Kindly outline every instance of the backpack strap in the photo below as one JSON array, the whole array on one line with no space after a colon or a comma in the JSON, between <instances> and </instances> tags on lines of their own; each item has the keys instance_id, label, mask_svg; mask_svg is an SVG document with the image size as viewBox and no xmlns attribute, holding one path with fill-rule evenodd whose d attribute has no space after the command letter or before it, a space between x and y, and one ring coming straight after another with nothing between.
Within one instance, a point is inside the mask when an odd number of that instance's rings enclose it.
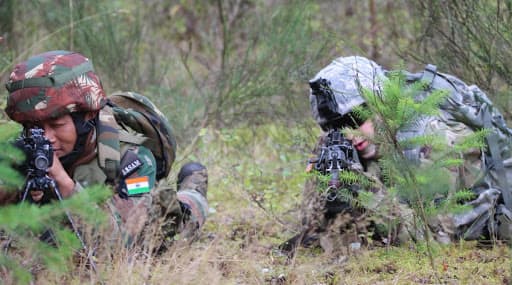
<instances>
[{"instance_id":1,"label":"backpack strap","mask_svg":"<svg viewBox=\"0 0 512 285\"><path fill-rule=\"evenodd\" d=\"M140 135L136 135L124 130L115 119L113 108L108 105L101 109L100 112L97 127L98 159L99 165L105 173L109 182L114 182L119 176L121 156L121 142L128 143L134 145L143 145L148 139L147 137Z\"/></svg>"},{"instance_id":2,"label":"backpack strap","mask_svg":"<svg viewBox=\"0 0 512 285\"><path fill-rule=\"evenodd\" d=\"M136 145L142 145L148 141L153 141L148 138L144 136L140 135L135 135L123 130L120 130L119 133L119 139L121 142L125 142Z\"/></svg>"},{"instance_id":3,"label":"backpack strap","mask_svg":"<svg viewBox=\"0 0 512 285\"><path fill-rule=\"evenodd\" d=\"M437 68L436 66L431 64L427 64L420 79L422 81L426 83L426 90L428 90L432 88L432 85L435 78L437 74Z\"/></svg>"},{"instance_id":4,"label":"backpack strap","mask_svg":"<svg viewBox=\"0 0 512 285\"><path fill-rule=\"evenodd\" d=\"M98 118L97 131L98 157L99 166L103 169L109 182L114 182L117 177L118 177L120 161L120 143L119 132L120 128L115 119L112 110L109 106L106 106L100 110Z\"/></svg>"},{"instance_id":5,"label":"backpack strap","mask_svg":"<svg viewBox=\"0 0 512 285\"><path fill-rule=\"evenodd\" d=\"M486 138L486 140L491 158L489 165L495 169L497 176L497 181L499 186L500 186L504 202L507 209L512 210L512 196L510 186L507 179L504 165L500 150L498 144L498 136L495 132L491 132ZM491 130L493 129L492 123L491 110L489 105L487 105L483 113L483 122L484 128Z\"/></svg>"}]
</instances>

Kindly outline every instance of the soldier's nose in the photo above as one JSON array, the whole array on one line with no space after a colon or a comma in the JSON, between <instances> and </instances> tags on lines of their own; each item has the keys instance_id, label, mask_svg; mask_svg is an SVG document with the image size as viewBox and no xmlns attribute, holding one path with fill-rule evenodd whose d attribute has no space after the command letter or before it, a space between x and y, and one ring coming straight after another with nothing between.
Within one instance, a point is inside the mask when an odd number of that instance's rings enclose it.
<instances>
[{"instance_id":1,"label":"soldier's nose","mask_svg":"<svg viewBox=\"0 0 512 285\"><path fill-rule=\"evenodd\" d=\"M52 128L47 126L43 126L44 132L44 136L49 139L50 143L54 144L56 140L55 133L55 132Z\"/></svg>"}]
</instances>

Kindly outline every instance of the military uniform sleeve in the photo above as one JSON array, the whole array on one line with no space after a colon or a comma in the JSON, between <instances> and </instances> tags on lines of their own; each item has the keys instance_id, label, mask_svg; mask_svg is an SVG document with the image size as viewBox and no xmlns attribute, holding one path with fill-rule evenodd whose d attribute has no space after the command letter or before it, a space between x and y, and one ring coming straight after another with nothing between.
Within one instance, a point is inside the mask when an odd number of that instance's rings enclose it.
<instances>
[{"instance_id":1,"label":"military uniform sleeve","mask_svg":"<svg viewBox=\"0 0 512 285\"><path fill-rule=\"evenodd\" d=\"M121 168L121 171L125 170L125 173L130 173L127 178L136 179L136 178L147 177L148 183L148 189L150 190L154 188L156 180L156 169L157 171L156 161L154 156L148 148L140 146L133 149L132 151L137 155L137 159L143 164L134 171L133 171L131 167L136 166L139 162L131 162L135 164L126 166L125 169ZM132 174L128 171L132 170Z\"/></svg>"},{"instance_id":2,"label":"military uniform sleeve","mask_svg":"<svg viewBox=\"0 0 512 285\"><path fill-rule=\"evenodd\" d=\"M151 192L155 186L156 174L156 162L154 157L150 150L142 146L131 147L124 152L121 160L118 190L111 200L111 209L113 217L127 244L131 244L139 237L150 218L149 214L152 201Z\"/></svg>"}]
</instances>

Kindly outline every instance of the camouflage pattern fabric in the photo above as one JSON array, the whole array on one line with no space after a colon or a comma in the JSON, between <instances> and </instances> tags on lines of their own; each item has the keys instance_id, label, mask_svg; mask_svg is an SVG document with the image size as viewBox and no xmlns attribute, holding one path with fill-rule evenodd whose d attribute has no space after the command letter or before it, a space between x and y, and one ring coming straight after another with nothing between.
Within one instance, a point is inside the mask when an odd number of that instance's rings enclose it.
<instances>
[{"instance_id":1,"label":"camouflage pattern fabric","mask_svg":"<svg viewBox=\"0 0 512 285\"><path fill-rule=\"evenodd\" d=\"M107 97L113 105L112 108L116 121L123 126L124 129L132 129L135 133L144 135L146 138L142 144L148 148L151 149L157 161L157 179L161 179L168 176L175 158L176 147L176 143L173 131L171 126L164 114L146 97L137 93L131 92L117 92Z\"/></svg>"},{"instance_id":2,"label":"camouflage pattern fabric","mask_svg":"<svg viewBox=\"0 0 512 285\"><path fill-rule=\"evenodd\" d=\"M310 179L305 185L301 210L303 230L307 231L307 240L310 242L315 240L325 251L330 253L342 251L345 255L349 249L355 245L381 245L402 243L413 240L420 240L424 237L420 229L414 226L415 222L412 209L405 204L394 200L386 195L384 183L380 182L381 170L377 161L367 161L364 175L378 182L375 189L364 189L374 193L376 206L368 209L360 209L356 208L334 215L327 215L325 198L321 194L320 184L316 178ZM449 168L452 188L451 192L464 188L470 188L482 175L481 153L479 149L471 149L459 155L464 160L464 164L458 167ZM452 146L474 132L464 124L454 122L449 125L440 118L433 117L424 121L424 127L416 126L422 129L424 134L434 134L446 139L447 146ZM446 243L456 239L461 235L461 228L455 225L453 217L439 216L431 219L432 234L438 241ZM418 158L422 163L431 164L436 157L427 146L418 151ZM322 144L325 136L321 136L317 148Z\"/></svg>"},{"instance_id":3,"label":"camouflage pattern fabric","mask_svg":"<svg viewBox=\"0 0 512 285\"><path fill-rule=\"evenodd\" d=\"M133 195L126 198L121 198L119 193L115 193L113 197L108 203L111 212L117 227L122 234L127 244L133 243L136 239L140 237L144 227L150 224L153 217L149 216L152 204L152 197L148 191L147 193ZM144 163L133 173L126 177L119 179L126 181L131 178L148 178L148 183L149 189L155 189L155 167L156 163L151 151L141 146L136 147L129 147L124 153L130 151L136 154L139 160ZM119 184L115 187L119 190ZM119 180L118 184L124 182Z\"/></svg>"},{"instance_id":4,"label":"camouflage pattern fabric","mask_svg":"<svg viewBox=\"0 0 512 285\"><path fill-rule=\"evenodd\" d=\"M512 160L511 144L512 138L512 131L506 124L500 112L495 108L484 92L474 85L469 86L455 76L441 73L435 73L430 83L430 88L424 91L420 96L427 96L432 90L444 90L449 92L449 97L440 107L441 112L439 116L422 120L416 129L402 134L408 136L425 133L431 133L445 138L447 147L452 147L454 143L463 139L475 131L486 129L491 132L486 139L487 146L482 149L472 149L458 155L464 160L464 165L456 169L448 169L452 174L452 191L463 188L470 189L477 195L476 199L467 203L471 210L458 214L441 216L431 221L430 225L441 242L447 242L460 239L472 240L481 239L499 239L511 242L512 215L505 199L512 186L512 165L508 162ZM403 73L410 78L423 78L427 70L420 74ZM421 159L422 154L419 150L411 152L417 156L409 159Z\"/></svg>"},{"instance_id":5,"label":"camouflage pattern fabric","mask_svg":"<svg viewBox=\"0 0 512 285\"><path fill-rule=\"evenodd\" d=\"M68 113L81 111L85 112L96 111L103 107L106 102L105 95L99 79L93 70L93 66L89 59L77 53L66 51L52 51L31 57L26 61L18 64L10 75L9 80L6 86L9 92L7 103L6 112L10 118L20 123L40 121L50 118L56 118Z\"/></svg>"},{"instance_id":6,"label":"camouflage pattern fabric","mask_svg":"<svg viewBox=\"0 0 512 285\"><path fill-rule=\"evenodd\" d=\"M205 223L208 212L208 202L206 199L208 183L208 176L206 168L193 173L188 177L185 178L183 182L179 185L178 194L178 200L187 206L188 211L190 212L190 218L188 223L194 226L192 228L198 229ZM192 230L193 233L196 230Z\"/></svg>"},{"instance_id":7,"label":"camouflage pattern fabric","mask_svg":"<svg viewBox=\"0 0 512 285\"><path fill-rule=\"evenodd\" d=\"M161 244L152 244L162 249L167 247L175 241L174 236L178 233L185 238L197 235L205 219L208 208L206 198L196 191L196 187L182 187L179 195L176 194L176 190L166 184L165 179L158 179L157 173L158 169L158 158L154 156L153 151L144 145L148 138L130 128L121 128L118 119L124 117L115 112L115 107L107 105L99 113L97 128L97 157L95 169L87 169L86 176L92 177L97 176L101 178L100 183L107 182L117 188L119 183L118 177L123 171L122 161L127 152L136 150L127 146L137 146L136 153L147 169L143 168L137 171L136 176L130 175L134 177L149 176L151 192L140 197L130 197L126 200L115 194L108 207L113 216L112 225L116 228L115 233L122 235L128 244L133 244L143 236L158 240ZM191 213L183 213L182 206L190 209ZM131 108L120 112L131 112ZM204 181L204 188L206 190L206 181Z\"/></svg>"},{"instance_id":8,"label":"camouflage pattern fabric","mask_svg":"<svg viewBox=\"0 0 512 285\"><path fill-rule=\"evenodd\" d=\"M107 204L107 210L110 214L112 231L114 236L122 236L127 245L135 244L139 242L146 242L140 239L144 236L160 239L162 243L170 244L178 231L182 226L183 216L180 205L176 196L176 190L166 185L164 180L158 181L156 176L157 166L156 160L151 150L141 145L145 138L127 132L118 125L110 106L105 106L99 113L97 128L98 153L96 159L85 165L78 166L74 174L74 180L84 187L95 184L109 184L118 190L120 180L139 177L148 177L150 192L135 196L129 196L127 200L122 198L115 192L113 197ZM132 152L138 156L131 161L137 159L142 162L142 166L135 172L126 177L122 177L122 161L127 152Z\"/></svg>"},{"instance_id":9,"label":"camouflage pattern fabric","mask_svg":"<svg viewBox=\"0 0 512 285\"><path fill-rule=\"evenodd\" d=\"M470 208L467 212L431 217L428 224L437 241L447 243L461 239L473 240L478 239L499 239L511 242L512 235L512 212L503 202L505 191L509 191L512 180L512 153L511 149L512 131L506 125L502 116L485 94L476 85L469 86L456 77L434 71L426 89L417 98L424 98L434 90L448 90L450 97L440 106L441 113L437 116L422 117L416 123L414 128L401 130L397 136L398 140L426 134L432 134L445 139L446 146L450 148L474 132L485 128L492 132L487 138L487 147L482 149L470 149L458 154L464 161L463 165L446 169L452 179L450 193L463 188L470 189L477 195L476 199L467 203ZM313 179L306 183L302 208L302 230L306 235L301 242L316 241L329 252L337 248L346 248L365 240L361 237L375 234L379 224L390 225L383 233L387 233L388 237L380 240L384 243L392 243L396 241L404 241L411 237L418 239L423 238L421 234L414 231L412 211L407 205L393 201L389 203L379 203L379 207L385 204L392 205L383 219L360 209L332 216L327 215L325 199L319 194L318 181ZM333 76L346 81L348 85L340 85L342 89L339 94L352 94L345 97L347 106L353 107L361 103L351 84L356 80L358 75L346 70L348 76L341 75L328 71L335 68L329 67L318 74L337 74ZM425 164L429 164L436 159L437 154L428 146L421 146L405 150L406 158ZM376 178L380 177L380 168L377 163L369 161L367 165L367 176ZM413 74L403 71L408 81L413 82L427 78L427 68L423 73ZM385 194L385 186L369 190L378 194ZM322 127L323 120L313 109L313 116ZM500 164L504 170L504 175L499 172ZM498 155L492 153L492 148L497 149ZM376 236L371 236L374 242Z\"/></svg>"},{"instance_id":10,"label":"camouflage pattern fabric","mask_svg":"<svg viewBox=\"0 0 512 285\"><path fill-rule=\"evenodd\" d=\"M178 190L177 195L183 209L185 224L184 222L184 227L180 232L181 240L189 243L198 239L199 237L200 229L203 225L205 223L208 211L207 194L208 177L207 168L199 162L189 162L181 166L179 173L177 175L177 182Z\"/></svg>"},{"instance_id":11,"label":"camouflage pattern fabric","mask_svg":"<svg viewBox=\"0 0 512 285\"><path fill-rule=\"evenodd\" d=\"M326 253L347 254L352 250L364 246L387 245L406 241L410 239L409 232L413 232L412 211L405 206L385 195L385 188L376 183L374 188L362 190L374 193L375 206L367 209L354 206L335 214L329 213L326 206L326 198L322 193L321 184L317 177L311 177L306 181L303 193L300 215L302 236L298 242L305 246L321 246ZM380 172L376 163L370 163L367 172L360 173L377 182ZM315 155L326 137L325 133L319 139L314 151ZM385 209L383 205L389 205Z\"/></svg>"},{"instance_id":12,"label":"camouflage pattern fabric","mask_svg":"<svg viewBox=\"0 0 512 285\"><path fill-rule=\"evenodd\" d=\"M121 129L117 122L110 106L106 106L98 113L97 132L97 145L98 161L99 165L105 172L109 181L113 181L117 178L118 174L121 157L120 135Z\"/></svg>"},{"instance_id":13,"label":"camouflage pattern fabric","mask_svg":"<svg viewBox=\"0 0 512 285\"><path fill-rule=\"evenodd\" d=\"M510 242L512 238L512 214L505 198L510 194L512 182L512 165L508 162L512 160L512 131L506 124L500 112L495 108L484 92L474 85L469 86L459 79L450 75L438 73L432 83L432 88L448 90L451 96L441 107L441 113L440 120L452 130L457 129L454 125L459 122L458 134L460 138L465 137L461 130L462 124L468 132L485 129L491 132L486 139L487 146L481 150L474 150L470 153L462 154L465 161L464 174L458 183L463 186L467 186L477 195L476 199L467 203L471 210L460 214L438 217L436 225L454 239L461 239L474 240L483 238L492 240L498 239Z\"/></svg>"},{"instance_id":14,"label":"camouflage pattern fabric","mask_svg":"<svg viewBox=\"0 0 512 285\"><path fill-rule=\"evenodd\" d=\"M111 216L112 235L122 236L127 245L137 244L141 241L147 241L144 237L159 238L164 243L171 241L177 232L185 227L182 206L177 197L176 191L159 180L166 177L170 170L175 157L176 143L168 121L155 105L142 95L130 92L117 94L107 99L90 60L82 55L74 52L57 50L34 56L16 66L6 85L9 94L6 111L10 118L22 124L57 118L68 113L81 112L85 114L84 120L96 120L97 125L94 134L97 138L96 156L92 161L76 166L72 174L75 184L75 191L82 191L85 187L96 184L105 184L113 186L115 194L105 207ZM190 203L189 208L193 209L191 221L196 225L203 225L207 204L201 200L192 192L184 192L182 196L187 198ZM90 151L91 156L96 154Z\"/></svg>"},{"instance_id":15,"label":"camouflage pattern fabric","mask_svg":"<svg viewBox=\"0 0 512 285\"><path fill-rule=\"evenodd\" d=\"M127 150L136 153L138 158L145 163L127 178L145 177L149 177L149 182L150 192L134 196L130 196L126 199L120 197L119 193L114 193L113 197L105 204L105 211L109 212L110 220L110 228L112 235L111 240L117 240L117 237L121 237L127 246L138 244L154 243L155 239L163 243L168 243L172 242L174 235L183 227L182 222L182 215L181 208L176 196L176 191L165 184L165 181L156 182L155 177L155 160L153 154L146 148L142 146L123 145L124 154ZM73 178L79 186L77 187L83 188L90 185L106 183L107 176L98 164L98 160L95 159L89 163L77 167Z\"/></svg>"},{"instance_id":16,"label":"camouflage pattern fabric","mask_svg":"<svg viewBox=\"0 0 512 285\"><path fill-rule=\"evenodd\" d=\"M359 94L363 87L369 90L380 90L382 84L382 80L385 78L384 71L378 64L366 58L358 56L351 56L349 57L340 57L334 60L314 76L315 77L309 81L312 82L322 78L327 79L334 94L339 114L344 115L350 112L353 108L362 104L365 102L364 98ZM313 94L311 89L309 98L311 110L313 117L322 128L326 123L328 119L318 112L317 99Z\"/></svg>"}]
</instances>

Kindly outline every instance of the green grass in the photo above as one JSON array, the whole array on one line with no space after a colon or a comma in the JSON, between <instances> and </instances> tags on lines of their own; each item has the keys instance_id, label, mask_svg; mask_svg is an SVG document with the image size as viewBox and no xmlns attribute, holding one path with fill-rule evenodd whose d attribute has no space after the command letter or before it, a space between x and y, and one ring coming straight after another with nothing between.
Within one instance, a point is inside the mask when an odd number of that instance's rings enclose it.
<instances>
[{"instance_id":1,"label":"green grass","mask_svg":"<svg viewBox=\"0 0 512 285\"><path fill-rule=\"evenodd\" d=\"M256 126L251 129L238 129L222 130L206 129L200 132L199 142L187 158L181 158L173 171L179 170L179 164L192 159L202 161L209 168L209 202L211 211L202 233L200 240L190 246L177 246L160 257L154 258L135 252L128 252L121 247L110 247L98 256L99 275L89 275L90 271L80 265L64 276L53 275L44 269L36 273L36 284L55 284L63 282L67 284L95 283L101 280L109 284L333 284L507 284L511 278L510 249L504 245L491 248L479 248L475 242L465 242L448 246L435 246L434 251L436 269L431 268L426 251L421 245L371 249L362 248L345 256L328 256L318 249L300 249L294 259L289 259L277 250L277 246L296 232L298 223L298 207L305 178L304 169L306 160L319 132L314 123L308 122L301 126L288 126L276 124Z\"/></svg>"},{"instance_id":2,"label":"green grass","mask_svg":"<svg viewBox=\"0 0 512 285\"><path fill-rule=\"evenodd\" d=\"M362 249L347 256L328 256L317 249L301 249L293 260L289 260L276 250L277 245L293 235L298 223L297 208L300 202L302 189L306 177L304 171L307 159L319 133L318 127L313 123L309 122L301 126L287 126L275 124L258 126L251 129L239 129L218 131L206 130L194 158L208 162L210 174L210 204L216 210L209 218L204 230L214 240L204 239L200 244L221 246L222 257L238 262L226 262L227 270L220 282L251 284L282 282L277 284L407 284L415 283L434 284L440 282L450 284L506 284L511 273L510 250L504 245L493 248L479 248L475 242L464 242L448 246L435 246L434 251L436 269L432 269L423 245L382 248L372 250Z\"/></svg>"}]
</instances>

